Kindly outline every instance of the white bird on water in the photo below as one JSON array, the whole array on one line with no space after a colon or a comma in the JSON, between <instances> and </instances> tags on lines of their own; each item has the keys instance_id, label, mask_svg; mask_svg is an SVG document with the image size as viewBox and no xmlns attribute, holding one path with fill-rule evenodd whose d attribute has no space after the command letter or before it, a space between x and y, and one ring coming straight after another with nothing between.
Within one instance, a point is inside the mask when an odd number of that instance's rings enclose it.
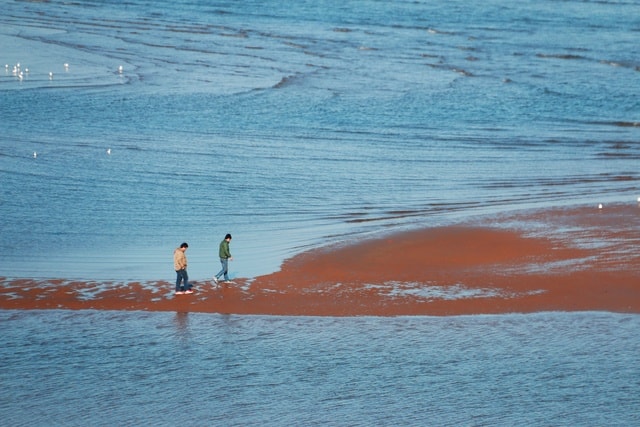
<instances>
[{"instance_id":1,"label":"white bird on water","mask_svg":"<svg viewBox=\"0 0 640 427\"><path fill-rule=\"evenodd\" d=\"M34 151L33 153L33 157L34 159L37 158L37 152Z\"/></svg>"},{"instance_id":2,"label":"white bird on water","mask_svg":"<svg viewBox=\"0 0 640 427\"><path fill-rule=\"evenodd\" d=\"M603 207L602 203L601 205L600 203L598 206L599 209L602 209Z\"/></svg>"},{"instance_id":3,"label":"white bird on water","mask_svg":"<svg viewBox=\"0 0 640 427\"><path fill-rule=\"evenodd\" d=\"M109 156L111 154L111 150L109 147L106 152Z\"/></svg>"},{"instance_id":4,"label":"white bird on water","mask_svg":"<svg viewBox=\"0 0 640 427\"><path fill-rule=\"evenodd\" d=\"M121 64L118 68L118 71L121 75L123 72L123 67Z\"/></svg>"}]
</instances>

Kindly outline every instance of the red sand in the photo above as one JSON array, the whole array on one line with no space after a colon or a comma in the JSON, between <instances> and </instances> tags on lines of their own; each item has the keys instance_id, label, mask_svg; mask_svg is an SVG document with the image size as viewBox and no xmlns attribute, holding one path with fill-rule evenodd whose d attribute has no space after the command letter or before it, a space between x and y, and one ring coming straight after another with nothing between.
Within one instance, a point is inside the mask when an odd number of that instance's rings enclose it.
<instances>
[{"instance_id":1,"label":"red sand","mask_svg":"<svg viewBox=\"0 0 640 427\"><path fill-rule=\"evenodd\" d=\"M407 232L341 247L320 249L301 254L285 262L279 272L253 279L236 279L234 284L217 287L210 282L196 282L194 295L173 296L173 281L130 283L0 278L0 309L91 309L332 316L379 315L444 315L554 311L586 311L591 310L640 313L640 205L595 208L556 209L538 212L531 215L517 214L494 219L502 228L493 227L488 222ZM516 224L508 230L505 224Z\"/></svg>"}]
</instances>

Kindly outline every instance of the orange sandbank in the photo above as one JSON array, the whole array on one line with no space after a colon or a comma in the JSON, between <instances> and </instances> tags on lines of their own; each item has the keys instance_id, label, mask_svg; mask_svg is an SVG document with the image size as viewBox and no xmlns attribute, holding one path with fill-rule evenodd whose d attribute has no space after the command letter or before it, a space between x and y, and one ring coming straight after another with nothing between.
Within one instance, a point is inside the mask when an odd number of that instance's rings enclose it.
<instances>
[{"instance_id":1,"label":"orange sandbank","mask_svg":"<svg viewBox=\"0 0 640 427\"><path fill-rule=\"evenodd\" d=\"M603 209L588 207L539 211L531 214L513 214L469 224L405 232L338 247L322 248L301 254L284 262L279 272L251 279L235 278L234 283L217 286L209 281L194 282L195 293L191 295L173 295L173 280L134 283L0 278L0 309L75 309L130 310L288 315L343 316L444 315L535 312L542 311L606 311L640 313L640 205L617 205Z\"/></svg>"}]
</instances>

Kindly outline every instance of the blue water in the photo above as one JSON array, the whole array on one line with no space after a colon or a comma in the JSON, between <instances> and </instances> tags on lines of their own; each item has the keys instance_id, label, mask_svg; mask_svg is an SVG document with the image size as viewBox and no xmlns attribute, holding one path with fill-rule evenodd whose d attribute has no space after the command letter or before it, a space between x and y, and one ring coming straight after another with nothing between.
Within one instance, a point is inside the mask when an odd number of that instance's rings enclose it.
<instances>
[{"instance_id":1,"label":"blue water","mask_svg":"<svg viewBox=\"0 0 640 427\"><path fill-rule=\"evenodd\" d=\"M183 240L189 242L190 277L204 280L218 270L216 247L226 233L234 234L232 277L251 277L276 271L283 260L303 250L336 241L348 241L408 227L432 226L508 210L565 205L636 201L639 194L640 126L640 3L633 1L447 1L310 1L282 2L134 1L1 2L0 11L0 72L0 222L0 276L113 280L173 280L171 253ZM22 77L12 69L19 63Z\"/></svg>"},{"instance_id":2,"label":"blue water","mask_svg":"<svg viewBox=\"0 0 640 427\"><path fill-rule=\"evenodd\" d=\"M640 316L591 312L459 317L336 318L233 316L207 314L52 311L0 312L2 327L0 409L3 425L19 426L206 425L245 426L279 425L392 426L528 425L533 426L628 426L640 424L640 339Z\"/></svg>"},{"instance_id":3,"label":"blue water","mask_svg":"<svg viewBox=\"0 0 640 427\"><path fill-rule=\"evenodd\" d=\"M189 270L192 280L208 279L218 270L217 245L226 233L233 233L231 277L251 277L276 271L283 260L302 251L337 241L347 242L397 230L446 224L509 211L600 203L635 203L640 193L640 4L636 1L349 1L58 1L3 1L0 6L0 277L105 280L174 280L171 251L183 241L189 242ZM639 425L639 316L599 313L510 315L437 318L333 318L222 316L201 314L40 311L0 311L0 384L0 418L3 425L589 425Z\"/></svg>"}]
</instances>

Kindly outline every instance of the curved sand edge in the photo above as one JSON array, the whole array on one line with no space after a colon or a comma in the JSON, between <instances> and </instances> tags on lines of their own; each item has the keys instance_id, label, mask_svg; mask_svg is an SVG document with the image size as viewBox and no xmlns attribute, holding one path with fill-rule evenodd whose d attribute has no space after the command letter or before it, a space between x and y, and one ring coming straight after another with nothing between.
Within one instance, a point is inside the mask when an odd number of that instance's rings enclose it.
<instances>
[{"instance_id":1,"label":"curved sand edge","mask_svg":"<svg viewBox=\"0 0 640 427\"><path fill-rule=\"evenodd\" d=\"M337 316L445 315L536 312L541 311L606 311L640 313L640 206L617 205L603 210L581 208L546 210L533 213L506 215L491 222L411 231L335 248L324 248L304 253L286 261L279 272L253 279L234 279L234 283L217 287L210 282L194 282L195 294L175 296L172 281L136 283L0 278L0 309L79 309L199 312L250 314Z\"/></svg>"}]
</instances>

